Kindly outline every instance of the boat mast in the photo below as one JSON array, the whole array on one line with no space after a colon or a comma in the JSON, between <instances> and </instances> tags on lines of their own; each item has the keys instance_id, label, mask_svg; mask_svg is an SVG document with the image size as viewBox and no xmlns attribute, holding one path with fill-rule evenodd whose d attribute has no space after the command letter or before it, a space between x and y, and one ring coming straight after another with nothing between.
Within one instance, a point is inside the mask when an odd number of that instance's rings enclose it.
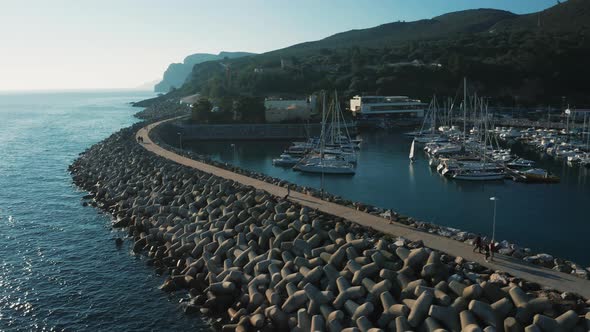
<instances>
[{"instance_id":1,"label":"boat mast","mask_svg":"<svg viewBox=\"0 0 590 332\"><path fill-rule=\"evenodd\" d=\"M326 102L326 96L324 91L323 96L322 117L322 121L320 139L320 161L324 160L323 159L324 149L325 136L326 116L325 112Z\"/></svg>"},{"instance_id":2,"label":"boat mast","mask_svg":"<svg viewBox=\"0 0 590 332\"><path fill-rule=\"evenodd\" d=\"M324 156L325 132L326 116L325 112L326 102L326 93L327 92L323 91L322 122L321 132L320 139L320 166L322 171L321 174L321 181L320 185L321 197L323 200L324 196L324 164L323 160Z\"/></svg>"},{"instance_id":3,"label":"boat mast","mask_svg":"<svg viewBox=\"0 0 590 332\"><path fill-rule=\"evenodd\" d=\"M466 121L467 97L467 80L465 76L464 78L464 91L463 110L463 139L465 142L466 138Z\"/></svg>"},{"instance_id":4,"label":"boat mast","mask_svg":"<svg viewBox=\"0 0 590 332\"><path fill-rule=\"evenodd\" d=\"M590 152L589 148L590 144L590 118L586 126L585 124L586 129L582 132L585 133L587 137L586 148L587 152ZM584 115L584 122L586 125L586 119L588 112L585 112Z\"/></svg>"},{"instance_id":5,"label":"boat mast","mask_svg":"<svg viewBox=\"0 0 590 332\"><path fill-rule=\"evenodd\" d=\"M436 132L436 117L438 109L437 106L436 99L436 95L433 95L433 115L432 132L433 136Z\"/></svg>"},{"instance_id":6,"label":"boat mast","mask_svg":"<svg viewBox=\"0 0 590 332\"><path fill-rule=\"evenodd\" d=\"M480 128L482 128L483 131L484 129L484 133L483 154L483 165L485 171L486 156L487 154L487 146L488 138L489 134L487 128L487 108L486 110L485 119L484 116L483 108L482 108L480 114L481 112L482 122ZM476 98L476 102L477 104L477 100ZM483 107L483 103L482 106Z\"/></svg>"}]
</instances>

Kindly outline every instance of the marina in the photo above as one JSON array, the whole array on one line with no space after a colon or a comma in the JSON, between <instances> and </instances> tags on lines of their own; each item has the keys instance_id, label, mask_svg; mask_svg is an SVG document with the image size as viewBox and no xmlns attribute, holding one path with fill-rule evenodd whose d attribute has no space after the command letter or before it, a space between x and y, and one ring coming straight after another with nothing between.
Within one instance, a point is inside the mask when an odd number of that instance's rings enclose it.
<instances>
[{"instance_id":1,"label":"marina","mask_svg":"<svg viewBox=\"0 0 590 332\"><path fill-rule=\"evenodd\" d=\"M342 175L354 175L356 172L355 168L358 162L356 150L359 149L361 141L357 139L353 140L348 129L348 125L338 102L337 94L335 93L334 98L328 107L327 107L324 93L321 122L321 132L319 137L312 137L303 142L293 142L280 156L280 158L273 159L273 165L281 167L290 167L294 170L306 173Z\"/></svg>"},{"instance_id":2,"label":"marina","mask_svg":"<svg viewBox=\"0 0 590 332\"><path fill-rule=\"evenodd\" d=\"M511 152L525 159L534 161L536 167L547 170L561 179L558 184L530 184L511 181L456 181L440 175L434 168L428 167L429 159L423 151L416 149L415 162L409 163L408 156L411 140L405 134L406 130L361 132L359 138L363 140L358 151L358 163L355 176L325 176L322 182L322 175L294 172L291 168L274 167L271 160L281 154L291 142L284 141L198 142L192 142L187 148L215 159L305 186L321 189L322 183L326 191L353 200L391 209L417 219L491 236L491 207L489 197L495 196L501 199L498 205L497 238L547 252L585 264L590 263L586 254L589 249L585 235L590 233L590 226L587 222L587 203L590 199L590 169L582 167L568 167L565 161L558 161L543 153L530 150L518 142L511 146Z\"/></svg>"}]
</instances>

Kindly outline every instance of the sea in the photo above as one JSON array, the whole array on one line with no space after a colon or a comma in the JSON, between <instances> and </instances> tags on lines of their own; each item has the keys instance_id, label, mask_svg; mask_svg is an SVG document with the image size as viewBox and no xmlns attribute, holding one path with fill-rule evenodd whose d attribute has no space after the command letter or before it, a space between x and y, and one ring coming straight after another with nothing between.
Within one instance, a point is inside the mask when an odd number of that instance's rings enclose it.
<instances>
[{"instance_id":1,"label":"sea","mask_svg":"<svg viewBox=\"0 0 590 332\"><path fill-rule=\"evenodd\" d=\"M585 266L590 266L590 168L569 167L562 161L557 161L544 154L529 150L517 144L511 147L513 152L524 158L536 161L538 167L546 169L561 178L560 184L533 184L517 183L510 180L487 182L454 181L443 177L428 165L428 158L417 146L415 163L409 163L410 138L403 134L409 130L394 130L390 131L365 131L358 135L362 142L358 157L358 164L355 176L324 175L323 187L326 191L349 199L396 211L421 221L433 223L480 234L491 238L493 231L494 202L489 199L496 196L496 239L508 241L515 244L576 262ZM215 159L302 185L320 189L322 185L321 175L303 173L272 165L272 159L277 157L290 145L289 141L234 141L218 142L194 142L183 145L198 153L205 154Z\"/></svg>"},{"instance_id":2,"label":"sea","mask_svg":"<svg viewBox=\"0 0 590 332\"><path fill-rule=\"evenodd\" d=\"M133 254L129 240L119 249L115 244L115 239L126 235L111 228L111 217L91 207L83 207L81 199L86 193L74 186L67 168L81 152L118 130L138 121L132 115L139 110L128 103L152 97L151 92L113 91L90 92L0 93L0 331L150 331L209 330L211 325L204 317L184 315L180 307L183 295L170 295L158 290L165 277L156 275L153 268L146 266L144 257ZM362 142L356 176L325 176L324 187L327 191L350 199L388 208L418 219L490 236L492 232L493 204L489 197L498 197L496 237L590 266L590 170L569 167L546 156L515 146L515 152L560 176L560 184L525 184L508 181L484 183L475 183L452 181L442 177L428 166L428 160L419 152L415 164L408 163L410 142L401 131L361 132ZM247 141L243 142L193 142L189 148L217 159L304 185L320 188L322 178L272 166L271 160L279 155L290 142Z\"/></svg>"},{"instance_id":3,"label":"sea","mask_svg":"<svg viewBox=\"0 0 590 332\"><path fill-rule=\"evenodd\" d=\"M180 308L181 295L170 295L158 289L165 278L155 274L154 269L146 265L143 256L133 254L129 240L119 249L115 244L115 237L125 237L124 233L111 229L111 218L95 209L81 206L81 199L86 193L74 186L67 168L81 152L118 130L137 121L132 115L140 109L130 107L129 102L153 97L153 93L129 91L93 91L95 92L0 93L0 331L151 331L208 330L210 325L202 317L185 315Z\"/></svg>"}]
</instances>

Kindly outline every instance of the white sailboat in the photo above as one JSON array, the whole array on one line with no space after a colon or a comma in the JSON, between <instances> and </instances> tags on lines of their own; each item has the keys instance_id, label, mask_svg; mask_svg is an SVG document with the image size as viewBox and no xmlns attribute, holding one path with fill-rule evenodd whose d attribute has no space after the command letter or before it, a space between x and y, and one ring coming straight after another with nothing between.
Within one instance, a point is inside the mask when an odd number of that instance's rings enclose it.
<instances>
[{"instance_id":1,"label":"white sailboat","mask_svg":"<svg viewBox=\"0 0 590 332\"><path fill-rule=\"evenodd\" d=\"M486 162L488 142L492 143L489 135L488 124L489 119L487 105L484 106L482 101L481 106L481 118L484 135L483 141L478 144L483 162L470 163L469 167L465 164L459 164L459 169L452 174L452 178L457 180L478 181L487 181L500 180L504 179L506 175L502 166L501 166L494 161L490 162Z\"/></svg>"},{"instance_id":2,"label":"white sailboat","mask_svg":"<svg viewBox=\"0 0 590 332\"><path fill-rule=\"evenodd\" d=\"M409 158L411 162L414 162L415 158L414 160L415 143L415 140L413 140L411 146L409 156Z\"/></svg>"},{"instance_id":3,"label":"white sailboat","mask_svg":"<svg viewBox=\"0 0 590 332\"><path fill-rule=\"evenodd\" d=\"M353 150L351 157L349 154L348 158L344 158L341 156L337 156L341 159L330 159L326 158L326 144L328 133L327 134L326 122L327 116L324 110L322 112L322 130L320 140L320 144L319 157L309 156L301 160L301 162L294 166L293 169L309 173L334 174L345 174L354 175L356 171L353 163L352 163L347 160L352 160L356 161L356 157ZM338 104L338 99L335 93L333 104L329 111L333 112L332 115L332 121L330 129L331 133L330 138L333 146L334 137L340 137L340 117L343 117L342 112ZM346 137L349 142L350 138L346 129ZM337 121L337 127L334 126Z\"/></svg>"}]
</instances>

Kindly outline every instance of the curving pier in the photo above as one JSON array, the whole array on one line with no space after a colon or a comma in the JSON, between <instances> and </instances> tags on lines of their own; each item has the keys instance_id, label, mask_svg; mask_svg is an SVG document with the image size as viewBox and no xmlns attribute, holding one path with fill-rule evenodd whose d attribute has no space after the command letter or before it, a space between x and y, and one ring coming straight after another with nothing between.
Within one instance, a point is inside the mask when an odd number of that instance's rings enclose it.
<instances>
[{"instance_id":1,"label":"curving pier","mask_svg":"<svg viewBox=\"0 0 590 332\"><path fill-rule=\"evenodd\" d=\"M486 262L483 255L472 252L472 247L464 243L440 236L419 231L413 228L397 223L392 224L386 219L340 205L322 200L299 192L291 191L289 198L292 202L332 215L337 216L374 229L383 233L406 238L412 241L422 240L425 246L478 263L491 269L502 271L523 279L564 292L576 293L588 299L590 298L590 281L579 278L574 275L566 274L550 269L527 263L516 258L495 254L494 262ZM165 149L151 141L148 133L159 124L176 119L176 118L156 122L140 129L135 135L143 137L143 148L171 161L205 172L263 190L269 193L280 197L285 196L287 192L285 188L239 174L182 156Z\"/></svg>"}]
</instances>

